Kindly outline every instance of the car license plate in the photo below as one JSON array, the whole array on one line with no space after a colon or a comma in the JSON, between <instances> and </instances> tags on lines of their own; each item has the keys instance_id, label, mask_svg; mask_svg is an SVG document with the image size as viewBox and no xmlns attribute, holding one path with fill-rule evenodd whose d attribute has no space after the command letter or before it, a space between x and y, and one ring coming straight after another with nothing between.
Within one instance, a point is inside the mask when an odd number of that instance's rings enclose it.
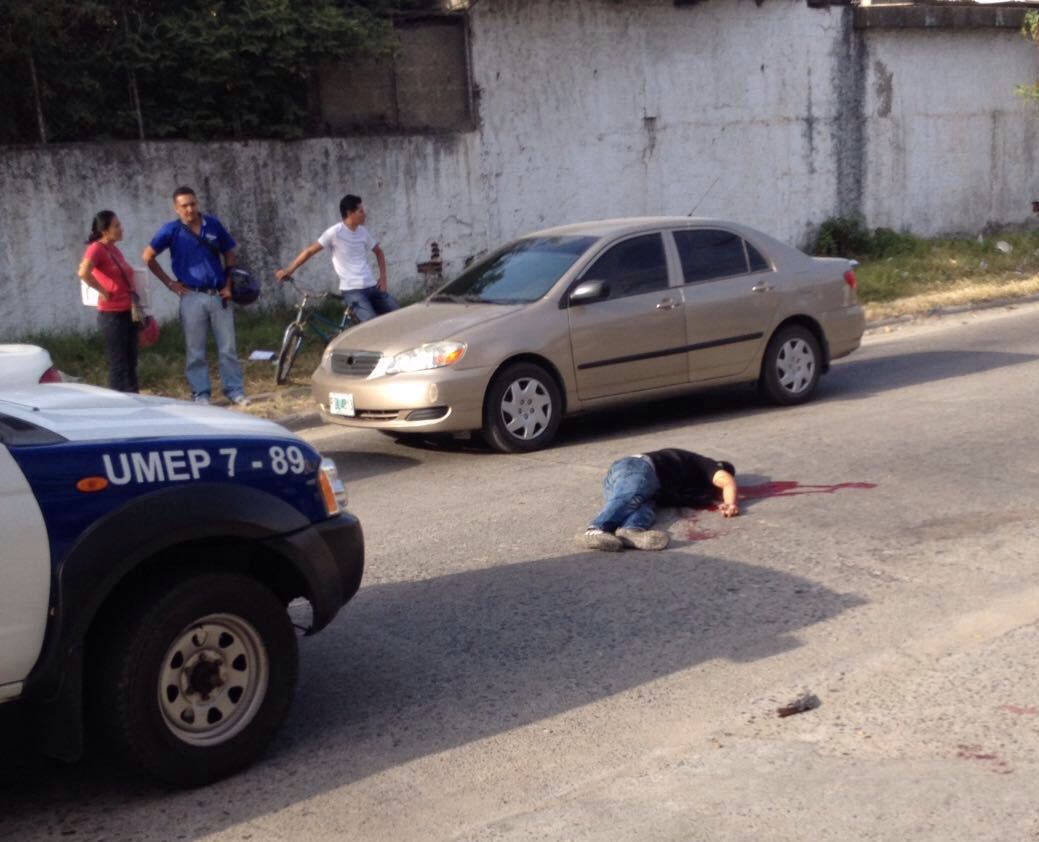
<instances>
[{"instance_id":1,"label":"car license plate","mask_svg":"<svg viewBox=\"0 0 1039 842\"><path fill-rule=\"evenodd\" d=\"M329 394L329 410L331 414L350 416L354 416L355 412L353 395L350 393L337 393L333 392Z\"/></svg>"}]
</instances>

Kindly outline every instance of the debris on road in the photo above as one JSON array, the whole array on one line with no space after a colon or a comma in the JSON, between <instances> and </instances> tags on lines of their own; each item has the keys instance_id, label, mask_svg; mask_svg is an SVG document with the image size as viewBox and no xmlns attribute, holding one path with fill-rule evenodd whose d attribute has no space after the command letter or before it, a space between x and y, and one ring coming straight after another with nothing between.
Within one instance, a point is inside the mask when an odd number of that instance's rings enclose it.
<instances>
[{"instance_id":1,"label":"debris on road","mask_svg":"<svg viewBox=\"0 0 1039 842\"><path fill-rule=\"evenodd\" d=\"M820 699L814 694L809 692L805 692L793 701L784 706L777 708L777 715L781 718L809 711L819 707L821 703Z\"/></svg>"}]
</instances>

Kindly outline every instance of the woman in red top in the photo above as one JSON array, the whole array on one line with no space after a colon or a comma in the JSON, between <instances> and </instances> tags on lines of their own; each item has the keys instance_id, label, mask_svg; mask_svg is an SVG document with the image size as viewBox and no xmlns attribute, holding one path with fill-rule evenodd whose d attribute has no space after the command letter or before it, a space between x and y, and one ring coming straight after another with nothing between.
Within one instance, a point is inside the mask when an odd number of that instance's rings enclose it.
<instances>
[{"instance_id":1,"label":"woman in red top","mask_svg":"<svg viewBox=\"0 0 1039 842\"><path fill-rule=\"evenodd\" d=\"M115 243L122 239L122 228L118 217L111 210L101 210L94 218L84 255L78 271L79 278L99 292L98 313L98 326L105 340L109 374L108 385L111 389L127 392L138 392L137 364L138 336L132 314L135 295L133 284L133 272Z\"/></svg>"}]
</instances>

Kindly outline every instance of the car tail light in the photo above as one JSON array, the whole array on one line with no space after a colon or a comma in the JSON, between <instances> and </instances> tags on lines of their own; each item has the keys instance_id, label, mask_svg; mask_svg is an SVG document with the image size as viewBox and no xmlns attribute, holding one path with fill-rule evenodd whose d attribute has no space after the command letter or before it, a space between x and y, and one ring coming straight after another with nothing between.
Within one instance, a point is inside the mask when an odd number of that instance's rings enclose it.
<instances>
[{"instance_id":1,"label":"car tail light","mask_svg":"<svg viewBox=\"0 0 1039 842\"><path fill-rule=\"evenodd\" d=\"M857 287L857 280L853 269L850 269L843 273L843 279L850 289L855 290Z\"/></svg>"},{"instance_id":2,"label":"car tail light","mask_svg":"<svg viewBox=\"0 0 1039 842\"><path fill-rule=\"evenodd\" d=\"M62 382L63 378L59 370L52 366L45 371L39 378L39 383L57 383Z\"/></svg>"}]
</instances>

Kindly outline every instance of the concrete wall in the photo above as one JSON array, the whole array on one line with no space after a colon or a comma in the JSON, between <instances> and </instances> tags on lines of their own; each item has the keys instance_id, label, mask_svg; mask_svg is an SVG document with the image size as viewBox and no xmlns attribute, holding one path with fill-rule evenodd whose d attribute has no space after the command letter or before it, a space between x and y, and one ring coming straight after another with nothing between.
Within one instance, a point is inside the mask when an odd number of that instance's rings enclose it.
<instances>
[{"instance_id":1,"label":"concrete wall","mask_svg":"<svg viewBox=\"0 0 1039 842\"><path fill-rule=\"evenodd\" d=\"M1017 31L986 29L943 31L908 29L865 33L867 82L865 86L866 148L862 210L871 224L926 233L978 231L986 226L1022 222L1030 217L1030 200L1039 197L1039 171L1036 166L1036 145L1039 138L1039 111L1014 93L1014 84L1034 81L1038 75L1034 50Z\"/></svg>"},{"instance_id":2,"label":"concrete wall","mask_svg":"<svg viewBox=\"0 0 1039 842\"><path fill-rule=\"evenodd\" d=\"M401 292L417 283L416 263L428 260L430 242L438 241L449 273L468 256L525 231L568 221L619 215L696 213L738 219L800 244L815 225L833 214L863 211L871 224L910 229L921 234L975 230L989 223L1021 223L1039 186L1032 162L1036 114L1012 94L1013 83L1036 78L1035 56L1027 42L1011 30L856 30L849 7L813 9L801 2L715 0L677 9L671 0L624 3L601 0L481 0L471 12L471 56L480 126L472 132L423 136L380 136L242 144L134 143L4 150L0 159L0 279L0 340L40 328L91 326L92 314L79 305L74 273L90 218L98 208L113 208L125 222L124 250L134 263L155 229L171 216L169 194L179 182L194 185L206 209L221 216L241 245L241 260L266 279L337 218L338 199L347 190L361 194L390 261L390 286ZM299 276L314 286L332 283L328 258L318 254ZM176 300L158 287L159 316L173 316Z\"/></svg>"}]
</instances>

